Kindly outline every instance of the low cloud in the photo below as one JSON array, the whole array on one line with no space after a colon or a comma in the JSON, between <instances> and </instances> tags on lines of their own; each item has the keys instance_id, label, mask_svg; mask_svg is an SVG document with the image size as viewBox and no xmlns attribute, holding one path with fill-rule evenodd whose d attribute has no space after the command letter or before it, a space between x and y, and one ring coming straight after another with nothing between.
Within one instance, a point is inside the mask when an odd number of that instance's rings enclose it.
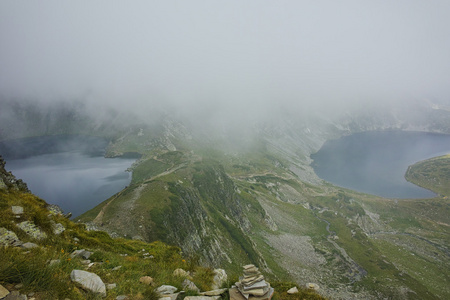
<instances>
[{"instance_id":1,"label":"low cloud","mask_svg":"<svg viewBox=\"0 0 450 300\"><path fill-rule=\"evenodd\" d=\"M317 109L332 112L354 106L383 102L429 99L448 101L450 93L450 1L387 1L365 2L353 1L173 1L118 3L99 1L90 3L51 1L36 2L4 1L0 2L0 95L44 101L75 99L142 113L158 110L172 110L181 114L215 118L243 114L247 117L267 115L282 106L290 112Z\"/></svg>"}]
</instances>

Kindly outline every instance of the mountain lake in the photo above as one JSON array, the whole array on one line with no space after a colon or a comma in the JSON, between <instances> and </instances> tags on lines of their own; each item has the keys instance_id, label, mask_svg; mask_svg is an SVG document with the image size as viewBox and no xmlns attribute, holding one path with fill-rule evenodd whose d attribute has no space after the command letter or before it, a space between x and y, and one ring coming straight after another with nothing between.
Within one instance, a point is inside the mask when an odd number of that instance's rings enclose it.
<instances>
[{"instance_id":1,"label":"mountain lake","mask_svg":"<svg viewBox=\"0 0 450 300\"><path fill-rule=\"evenodd\" d=\"M77 216L92 208L121 190L131 182L131 173L126 171L136 159L136 157L120 158L104 158L104 150L108 144L107 140L97 137L75 136L45 136L39 137L27 138L0 142L0 153L6 161L5 169L11 171L16 177L27 183L29 190L51 204L55 204L61 207L65 213L71 212L73 216Z\"/></svg>"},{"instance_id":2,"label":"mountain lake","mask_svg":"<svg viewBox=\"0 0 450 300\"><path fill-rule=\"evenodd\" d=\"M406 181L404 177L408 167L416 162L450 153L450 135L434 133L399 131L373 131L354 134L334 140L327 141L317 153L310 156L314 160L312 165L317 175L321 178L336 185L362 192L389 198L433 198L436 194Z\"/></svg>"}]
</instances>

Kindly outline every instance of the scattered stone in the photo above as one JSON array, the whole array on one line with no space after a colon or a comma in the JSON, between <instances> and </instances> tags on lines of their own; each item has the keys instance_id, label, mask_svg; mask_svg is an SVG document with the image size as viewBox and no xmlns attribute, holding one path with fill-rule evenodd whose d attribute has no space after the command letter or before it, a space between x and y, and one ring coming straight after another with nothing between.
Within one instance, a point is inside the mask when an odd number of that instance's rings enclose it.
<instances>
[{"instance_id":1,"label":"scattered stone","mask_svg":"<svg viewBox=\"0 0 450 300\"><path fill-rule=\"evenodd\" d=\"M87 267L89 268L93 266L95 264L92 262L90 263L89 263Z\"/></svg>"},{"instance_id":2,"label":"scattered stone","mask_svg":"<svg viewBox=\"0 0 450 300\"><path fill-rule=\"evenodd\" d=\"M158 299L161 300L177 300L178 296L179 296L180 292L179 293L175 293L171 294L161 295L162 296Z\"/></svg>"},{"instance_id":3,"label":"scattered stone","mask_svg":"<svg viewBox=\"0 0 450 300\"><path fill-rule=\"evenodd\" d=\"M152 285L154 280L153 279L152 277L148 276L144 276L140 278L139 281L141 283L148 285Z\"/></svg>"},{"instance_id":4,"label":"scattered stone","mask_svg":"<svg viewBox=\"0 0 450 300\"><path fill-rule=\"evenodd\" d=\"M89 258L93 253L84 249L79 249L81 250L74 250L70 255L71 258L80 257L86 260L89 259Z\"/></svg>"},{"instance_id":5,"label":"scattered stone","mask_svg":"<svg viewBox=\"0 0 450 300\"><path fill-rule=\"evenodd\" d=\"M38 247L38 245L34 243L28 242L23 244L19 247L21 247L25 249L29 249Z\"/></svg>"},{"instance_id":6,"label":"scattered stone","mask_svg":"<svg viewBox=\"0 0 450 300\"><path fill-rule=\"evenodd\" d=\"M24 285L21 283L17 284L14 286L14 288L19 290L19 289L23 288Z\"/></svg>"},{"instance_id":7,"label":"scattered stone","mask_svg":"<svg viewBox=\"0 0 450 300\"><path fill-rule=\"evenodd\" d=\"M213 280L212 289L219 289L221 288L223 284L227 282L227 275L224 269L214 269L214 275L215 273Z\"/></svg>"},{"instance_id":8,"label":"scattered stone","mask_svg":"<svg viewBox=\"0 0 450 300\"><path fill-rule=\"evenodd\" d=\"M72 281L79 284L83 289L90 291L94 293L99 294L103 297L106 297L106 289L105 285L99 276L93 273L81 270L73 270L70 276Z\"/></svg>"},{"instance_id":9,"label":"scattered stone","mask_svg":"<svg viewBox=\"0 0 450 300\"><path fill-rule=\"evenodd\" d=\"M270 284L265 281L263 276L258 269L258 268L251 264L249 265L245 265L243 270L244 276L240 277L240 281L235 283L235 287L230 289L230 300L245 299L249 299L250 296L253 299L269 300L273 297L274 289L270 287Z\"/></svg>"},{"instance_id":10,"label":"scattered stone","mask_svg":"<svg viewBox=\"0 0 450 300\"><path fill-rule=\"evenodd\" d=\"M7 296L10 292L4 287L2 286L4 285L0 285L0 299L1 299Z\"/></svg>"},{"instance_id":11,"label":"scattered stone","mask_svg":"<svg viewBox=\"0 0 450 300\"><path fill-rule=\"evenodd\" d=\"M222 288L224 289L218 289L204 292L200 293L200 295L209 296L219 296L223 294L227 291L227 288Z\"/></svg>"},{"instance_id":12,"label":"scattered stone","mask_svg":"<svg viewBox=\"0 0 450 300\"><path fill-rule=\"evenodd\" d=\"M313 283L307 283L306 286L306 288L311 289L317 291L319 290L319 286L317 284Z\"/></svg>"},{"instance_id":13,"label":"scattered stone","mask_svg":"<svg viewBox=\"0 0 450 300\"><path fill-rule=\"evenodd\" d=\"M21 295L19 291L12 291L4 298L1 300L27 300L27 296L22 294Z\"/></svg>"},{"instance_id":14,"label":"scattered stone","mask_svg":"<svg viewBox=\"0 0 450 300\"><path fill-rule=\"evenodd\" d=\"M194 291L196 292L200 292L200 290L193 282L188 279L185 279L182 283L182 285L183 289L188 290Z\"/></svg>"},{"instance_id":15,"label":"scattered stone","mask_svg":"<svg viewBox=\"0 0 450 300\"><path fill-rule=\"evenodd\" d=\"M52 204L48 204L47 208L50 213L56 215L63 215L64 212L63 211L58 205Z\"/></svg>"},{"instance_id":16,"label":"scattered stone","mask_svg":"<svg viewBox=\"0 0 450 300\"><path fill-rule=\"evenodd\" d=\"M12 209L12 213L16 215L18 215L23 214L24 210L23 207L19 206L12 206L11 209Z\"/></svg>"},{"instance_id":17,"label":"scattered stone","mask_svg":"<svg viewBox=\"0 0 450 300\"><path fill-rule=\"evenodd\" d=\"M187 296L183 299L188 300L217 300L221 298L220 296Z\"/></svg>"},{"instance_id":18,"label":"scattered stone","mask_svg":"<svg viewBox=\"0 0 450 300\"><path fill-rule=\"evenodd\" d=\"M79 262L83 265L89 265L91 262L91 260L82 260Z\"/></svg>"},{"instance_id":19,"label":"scattered stone","mask_svg":"<svg viewBox=\"0 0 450 300\"><path fill-rule=\"evenodd\" d=\"M159 287L156 290L157 293L162 296L163 295L174 294L177 290L177 288L173 286L167 285L163 285Z\"/></svg>"},{"instance_id":20,"label":"scattered stone","mask_svg":"<svg viewBox=\"0 0 450 300\"><path fill-rule=\"evenodd\" d=\"M174 270L173 275L173 276L178 277L182 277L187 278L189 276L189 272L187 272L184 270L180 268L178 268Z\"/></svg>"},{"instance_id":21,"label":"scattered stone","mask_svg":"<svg viewBox=\"0 0 450 300\"><path fill-rule=\"evenodd\" d=\"M46 233L44 232L37 226L32 222L28 221L25 221L18 224L17 225L20 229L24 231L26 234L35 239L39 240L43 239L47 237Z\"/></svg>"},{"instance_id":22,"label":"scattered stone","mask_svg":"<svg viewBox=\"0 0 450 300\"><path fill-rule=\"evenodd\" d=\"M57 264L61 263L60 262L60 260L58 259L52 259L54 260L50 260L49 265L50 266Z\"/></svg>"},{"instance_id":23,"label":"scattered stone","mask_svg":"<svg viewBox=\"0 0 450 300\"><path fill-rule=\"evenodd\" d=\"M113 268L112 271L116 271L122 268L122 266L117 266Z\"/></svg>"},{"instance_id":24,"label":"scattered stone","mask_svg":"<svg viewBox=\"0 0 450 300\"><path fill-rule=\"evenodd\" d=\"M297 287L293 287L286 292L289 294L295 294L299 292Z\"/></svg>"},{"instance_id":25,"label":"scattered stone","mask_svg":"<svg viewBox=\"0 0 450 300\"><path fill-rule=\"evenodd\" d=\"M65 227L60 223L55 223L52 225L53 229L53 233L56 235L58 235L65 231Z\"/></svg>"},{"instance_id":26,"label":"scattered stone","mask_svg":"<svg viewBox=\"0 0 450 300\"><path fill-rule=\"evenodd\" d=\"M33 297L35 293L34 292L30 292L30 294L29 292L27 296L29 297Z\"/></svg>"},{"instance_id":27,"label":"scattered stone","mask_svg":"<svg viewBox=\"0 0 450 300\"><path fill-rule=\"evenodd\" d=\"M125 295L120 295L115 298L117 300L126 300L129 298Z\"/></svg>"},{"instance_id":28,"label":"scattered stone","mask_svg":"<svg viewBox=\"0 0 450 300\"><path fill-rule=\"evenodd\" d=\"M3 228L0 228L0 246L20 246L22 243L14 232L10 231L5 228L1 227Z\"/></svg>"},{"instance_id":29,"label":"scattered stone","mask_svg":"<svg viewBox=\"0 0 450 300\"><path fill-rule=\"evenodd\" d=\"M117 284L115 283L111 283L113 284L107 284L106 286L107 290L115 289L117 286Z\"/></svg>"}]
</instances>

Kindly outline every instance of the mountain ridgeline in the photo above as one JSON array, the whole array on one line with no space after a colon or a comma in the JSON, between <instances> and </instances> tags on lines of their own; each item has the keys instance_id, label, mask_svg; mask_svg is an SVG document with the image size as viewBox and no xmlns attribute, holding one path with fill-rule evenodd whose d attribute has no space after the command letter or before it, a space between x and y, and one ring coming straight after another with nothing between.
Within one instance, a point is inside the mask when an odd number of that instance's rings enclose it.
<instances>
[{"instance_id":1,"label":"mountain ridgeline","mask_svg":"<svg viewBox=\"0 0 450 300\"><path fill-rule=\"evenodd\" d=\"M111 236L151 242L159 240L180 247L184 255L204 266L223 267L231 274L238 275L243 264L253 263L267 274L282 280L292 280L302 285L314 282L322 295L333 298L376 299L387 297L397 299L443 299L450 296L449 281L449 199L444 197L410 200L388 199L360 193L334 186L319 179L311 167L311 154L318 150L326 140L357 132L372 130L415 130L450 133L450 111L421 104L422 115L416 118L404 110L381 110L368 114L362 111L331 117L318 114L286 115L265 120L242 129L242 135L237 135L234 129L217 130L204 126L199 129L192 120L180 120L167 114L162 121L149 123L135 118L131 121L117 123L113 120L127 119L119 113L113 119L98 120L80 109L71 115L72 124L62 131L53 123L40 119L43 112L32 108L37 117L29 121L40 125L41 131L28 124L22 113L9 118L8 129L19 125L23 130L21 136L64 134L88 134L102 136L111 140L106 150L106 156L119 156L132 151L142 156L132 167L133 174L130 185L91 210L74 219L94 230L107 231ZM2 132L2 139L19 137L18 133ZM56 111L48 110L47 115L58 115ZM76 127L79 120L85 127Z\"/></svg>"}]
</instances>

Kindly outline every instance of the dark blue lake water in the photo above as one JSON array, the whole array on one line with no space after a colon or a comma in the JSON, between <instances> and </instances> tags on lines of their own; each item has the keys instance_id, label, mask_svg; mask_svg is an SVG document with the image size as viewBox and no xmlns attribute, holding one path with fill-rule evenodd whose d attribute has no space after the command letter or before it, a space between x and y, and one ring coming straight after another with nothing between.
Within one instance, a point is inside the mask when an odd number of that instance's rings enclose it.
<instances>
[{"instance_id":1,"label":"dark blue lake water","mask_svg":"<svg viewBox=\"0 0 450 300\"><path fill-rule=\"evenodd\" d=\"M425 159L450 153L450 135L419 132L389 131L381 132L365 132L343 137L339 139L327 141L319 151L311 156L314 161L312 165L316 173L319 177L336 185L362 192L373 194L389 198L427 198L435 196L433 192L426 190L406 181L404 176L408 166Z\"/></svg>"},{"instance_id":2,"label":"dark blue lake water","mask_svg":"<svg viewBox=\"0 0 450 300\"><path fill-rule=\"evenodd\" d=\"M12 172L16 177L24 180L31 191L49 203L59 205L66 212L72 212L73 216L77 216L90 209L121 190L131 182L131 173L125 171L137 158L103 158L104 150L107 145L107 141L103 139L94 137L66 136L52 136L0 142L0 153L6 161L6 169Z\"/></svg>"}]
</instances>

